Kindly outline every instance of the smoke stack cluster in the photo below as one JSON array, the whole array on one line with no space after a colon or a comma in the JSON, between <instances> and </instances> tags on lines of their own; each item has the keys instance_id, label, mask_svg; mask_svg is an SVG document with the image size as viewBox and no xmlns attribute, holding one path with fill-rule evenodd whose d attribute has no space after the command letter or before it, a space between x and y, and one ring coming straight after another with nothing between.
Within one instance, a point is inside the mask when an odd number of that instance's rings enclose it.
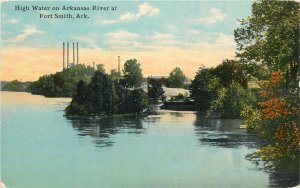
<instances>
[{"instance_id":1,"label":"smoke stack cluster","mask_svg":"<svg viewBox=\"0 0 300 188\"><path fill-rule=\"evenodd\" d=\"M73 56L72 63L70 63L69 58L69 41L68 43L67 41L65 46L65 42L63 42L63 69L67 68L71 68L69 67L76 65L74 64L79 64L79 51L78 42L76 42L76 50L75 48L75 44L73 41L72 45L73 49L73 54L72 54ZM76 61L75 58L75 50L76 52ZM66 54L65 52L66 50Z\"/></svg>"}]
</instances>

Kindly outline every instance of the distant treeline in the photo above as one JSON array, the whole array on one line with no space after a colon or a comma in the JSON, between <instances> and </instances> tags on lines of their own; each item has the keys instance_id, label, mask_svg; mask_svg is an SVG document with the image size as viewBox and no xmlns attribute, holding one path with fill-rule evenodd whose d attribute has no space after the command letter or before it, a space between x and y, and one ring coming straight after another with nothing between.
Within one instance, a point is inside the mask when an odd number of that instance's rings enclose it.
<instances>
[{"instance_id":1,"label":"distant treeline","mask_svg":"<svg viewBox=\"0 0 300 188\"><path fill-rule=\"evenodd\" d=\"M46 75L41 76L38 80L33 82L28 86L27 91L32 93L33 94L43 95L47 97L72 97L76 90L76 86L79 81L82 80L88 82L89 82L95 71L96 70L92 67L83 65L84 64L78 64L62 71L54 74Z\"/></svg>"},{"instance_id":2,"label":"distant treeline","mask_svg":"<svg viewBox=\"0 0 300 188\"><path fill-rule=\"evenodd\" d=\"M9 91L22 92L26 91L27 87L32 83L30 82L23 82L16 80L12 80L14 81L1 81L1 91Z\"/></svg>"}]
</instances>

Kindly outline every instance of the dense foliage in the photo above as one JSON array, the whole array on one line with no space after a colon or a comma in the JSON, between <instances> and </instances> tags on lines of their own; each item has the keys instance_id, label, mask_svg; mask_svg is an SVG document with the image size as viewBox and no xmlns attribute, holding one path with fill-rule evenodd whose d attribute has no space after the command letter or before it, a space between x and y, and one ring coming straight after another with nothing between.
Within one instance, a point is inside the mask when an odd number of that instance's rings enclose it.
<instances>
[{"instance_id":1,"label":"dense foliage","mask_svg":"<svg viewBox=\"0 0 300 188\"><path fill-rule=\"evenodd\" d=\"M242 66L238 61L230 60L226 60L215 68L208 69L203 67L199 69L193 81L192 82L190 91L191 95L195 102L196 109L203 112L211 112L216 111L221 112L223 118L240 118L240 112L246 104L255 102L255 98L253 94L247 89L247 79L243 71Z\"/></svg>"},{"instance_id":2,"label":"dense foliage","mask_svg":"<svg viewBox=\"0 0 300 188\"><path fill-rule=\"evenodd\" d=\"M143 79L142 70L140 67L140 66L139 62L138 64L136 59L130 59L125 62L123 72L124 82L123 82L126 87L140 87L142 83Z\"/></svg>"},{"instance_id":3,"label":"dense foliage","mask_svg":"<svg viewBox=\"0 0 300 188\"><path fill-rule=\"evenodd\" d=\"M220 112L223 118L240 118L241 112L245 107L251 104L254 104L256 101L255 95L249 90L245 89L239 84L235 82L232 82L229 87L222 87L218 92L218 96L212 101L208 111L211 112L215 111Z\"/></svg>"},{"instance_id":4,"label":"dense foliage","mask_svg":"<svg viewBox=\"0 0 300 188\"><path fill-rule=\"evenodd\" d=\"M245 108L242 114L248 126L248 130L257 134L264 140L269 143L258 151L248 156L251 159L262 159L265 163L266 167L277 170L288 169L297 169L298 165L300 146L300 136L297 124L299 113L298 104L299 100L295 93L283 94L284 93L282 89L283 77L281 71L273 72L271 79L264 84L260 93L260 100L259 104L256 108L252 106Z\"/></svg>"},{"instance_id":5,"label":"dense foliage","mask_svg":"<svg viewBox=\"0 0 300 188\"><path fill-rule=\"evenodd\" d=\"M225 87L229 87L233 81L234 82L235 82L242 86L243 88L247 88L247 79L244 72L242 64L240 62L233 60L229 60L227 59L213 69L213 74L216 76L220 79L220 83Z\"/></svg>"},{"instance_id":6,"label":"dense foliage","mask_svg":"<svg viewBox=\"0 0 300 188\"><path fill-rule=\"evenodd\" d=\"M112 80L108 75L100 71L96 71L89 84L83 81L78 81L76 92L70 104L66 109L66 115L102 115L125 114L131 114L136 115L143 111L148 105L148 101L147 94L143 90L139 89L128 90L114 82Z\"/></svg>"},{"instance_id":7,"label":"dense foliage","mask_svg":"<svg viewBox=\"0 0 300 188\"><path fill-rule=\"evenodd\" d=\"M164 91L162 87L162 84L156 80L150 78L148 81L148 96L149 100L155 103L159 101L157 100L163 99Z\"/></svg>"},{"instance_id":8,"label":"dense foliage","mask_svg":"<svg viewBox=\"0 0 300 188\"><path fill-rule=\"evenodd\" d=\"M183 88L184 86L184 82L186 81L186 77L182 71L179 67L177 67L173 69L169 75L168 82L167 81L167 86L173 88Z\"/></svg>"},{"instance_id":9,"label":"dense foliage","mask_svg":"<svg viewBox=\"0 0 300 188\"><path fill-rule=\"evenodd\" d=\"M222 87L220 83L220 79L213 75L212 69L202 69L200 68L197 73L193 81L192 82L190 91L191 93L191 97L193 98L195 102L195 106L198 111L208 111L211 105L212 105L212 101L216 100L218 98L220 90Z\"/></svg>"},{"instance_id":10,"label":"dense foliage","mask_svg":"<svg viewBox=\"0 0 300 188\"><path fill-rule=\"evenodd\" d=\"M77 83L81 80L88 82L93 75L95 71L93 67L82 65L84 64L79 64L68 68L63 70L63 71L55 73L56 74L45 75L41 76L38 80L31 83L27 90L33 94L37 94L46 96L47 97L72 97L75 91L76 91L76 87Z\"/></svg>"},{"instance_id":11,"label":"dense foliage","mask_svg":"<svg viewBox=\"0 0 300 188\"><path fill-rule=\"evenodd\" d=\"M253 3L251 16L240 21L241 27L235 30L235 37L238 47L238 56L245 65L247 73L254 76L255 70L259 70L258 78L261 88L256 105L249 104L242 110L241 114L245 121L248 130L257 134L262 140L266 141L267 144L252 154L247 157L250 159L263 161L266 167L273 170L297 170L298 166L300 145L300 137L298 128L299 124L299 75L298 69L299 63L299 35L300 3L292 1L271 1L261 0Z\"/></svg>"},{"instance_id":12,"label":"dense foliage","mask_svg":"<svg viewBox=\"0 0 300 188\"><path fill-rule=\"evenodd\" d=\"M281 70L284 74L286 88L290 85L296 84L297 72L299 64L298 60L300 51L299 46L299 30L300 10L300 6L298 2L290 1L275 1L259 0L261 1L254 2L252 6L252 15L245 19L240 20L241 27L235 30L235 39L239 51L238 55L245 64L250 67L254 65L262 65L272 70Z\"/></svg>"}]
</instances>

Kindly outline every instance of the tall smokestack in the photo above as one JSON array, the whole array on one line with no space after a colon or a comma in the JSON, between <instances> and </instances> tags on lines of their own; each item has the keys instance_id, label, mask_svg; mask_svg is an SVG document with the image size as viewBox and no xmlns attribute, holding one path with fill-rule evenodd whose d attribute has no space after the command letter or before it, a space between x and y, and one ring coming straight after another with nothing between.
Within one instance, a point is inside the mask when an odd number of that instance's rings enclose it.
<instances>
[{"instance_id":1,"label":"tall smokestack","mask_svg":"<svg viewBox=\"0 0 300 188\"><path fill-rule=\"evenodd\" d=\"M67 68L69 68L69 42L67 42Z\"/></svg>"},{"instance_id":2,"label":"tall smokestack","mask_svg":"<svg viewBox=\"0 0 300 188\"><path fill-rule=\"evenodd\" d=\"M63 41L63 71L65 68L65 43Z\"/></svg>"},{"instance_id":3,"label":"tall smokestack","mask_svg":"<svg viewBox=\"0 0 300 188\"><path fill-rule=\"evenodd\" d=\"M76 43L77 45L77 66L79 62L79 57L78 46L78 42Z\"/></svg>"},{"instance_id":4,"label":"tall smokestack","mask_svg":"<svg viewBox=\"0 0 300 188\"><path fill-rule=\"evenodd\" d=\"M118 56L118 72L120 75L120 56Z\"/></svg>"},{"instance_id":5,"label":"tall smokestack","mask_svg":"<svg viewBox=\"0 0 300 188\"><path fill-rule=\"evenodd\" d=\"M73 44L73 64L75 64L75 52L74 41Z\"/></svg>"},{"instance_id":6,"label":"tall smokestack","mask_svg":"<svg viewBox=\"0 0 300 188\"><path fill-rule=\"evenodd\" d=\"M95 70L95 62L93 62L93 67Z\"/></svg>"}]
</instances>

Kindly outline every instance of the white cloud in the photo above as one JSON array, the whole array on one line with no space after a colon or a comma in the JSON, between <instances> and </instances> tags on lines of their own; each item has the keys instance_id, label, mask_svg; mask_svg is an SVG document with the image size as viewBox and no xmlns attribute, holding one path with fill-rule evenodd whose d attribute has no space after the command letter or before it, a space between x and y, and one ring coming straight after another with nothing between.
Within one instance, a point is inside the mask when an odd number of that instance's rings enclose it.
<instances>
[{"instance_id":1,"label":"white cloud","mask_svg":"<svg viewBox=\"0 0 300 188\"><path fill-rule=\"evenodd\" d=\"M119 21L127 21L132 20L138 17L132 13L128 12L126 13L125 14L120 16Z\"/></svg>"},{"instance_id":2,"label":"white cloud","mask_svg":"<svg viewBox=\"0 0 300 188\"><path fill-rule=\"evenodd\" d=\"M216 43L220 44L224 46L235 46L234 36L228 35L221 33L217 36L216 41Z\"/></svg>"},{"instance_id":3,"label":"white cloud","mask_svg":"<svg viewBox=\"0 0 300 188\"><path fill-rule=\"evenodd\" d=\"M16 24L20 22L19 21L18 19L12 19L7 21L12 24Z\"/></svg>"},{"instance_id":4,"label":"white cloud","mask_svg":"<svg viewBox=\"0 0 300 188\"><path fill-rule=\"evenodd\" d=\"M178 43L177 38L176 36L172 34L168 34L156 32L155 34L154 32L154 35L148 37L149 39L149 41L153 41L155 43L160 46L164 45L165 46L170 46L174 45Z\"/></svg>"},{"instance_id":5,"label":"white cloud","mask_svg":"<svg viewBox=\"0 0 300 188\"><path fill-rule=\"evenodd\" d=\"M186 32L189 34L196 35L201 33L201 31L199 30L193 29L191 29Z\"/></svg>"},{"instance_id":6,"label":"white cloud","mask_svg":"<svg viewBox=\"0 0 300 188\"><path fill-rule=\"evenodd\" d=\"M44 32L40 30L39 31L36 25L25 25L25 29L23 30L21 34L17 35L14 40L15 42L19 42L24 40L28 37L34 34L40 34Z\"/></svg>"},{"instance_id":7,"label":"white cloud","mask_svg":"<svg viewBox=\"0 0 300 188\"><path fill-rule=\"evenodd\" d=\"M213 8L211 9L210 10L211 15L207 17L201 18L200 17L197 21L200 23L211 24L213 24L220 21L224 20L224 19L226 16L226 14L222 13L219 9Z\"/></svg>"},{"instance_id":8,"label":"white cloud","mask_svg":"<svg viewBox=\"0 0 300 188\"><path fill-rule=\"evenodd\" d=\"M139 42L138 42L140 35L133 33L128 32L123 30L119 30L121 31L118 31L106 34L105 36L107 40L109 45L110 45L110 49L115 50L117 50L125 48L131 49L138 48L139 48L143 45Z\"/></svg>"},{"instance_id":9,"label":"white cloud","mask_svg":"<svg viewBox=\"0 0 300 188\"><path fill-rule=\"evenodd\" d=\"M139 17L149 15L149 16L153 16L159 14L160 10L157 8L152 6L147 3L142 3L144 4L140 4L139 7L139 13L135 16L139 18Z\"/></svg>"},{"instance_id":10,"label":"white cloud","mask_svg":"<svg viewBox=\"0 0 300 188\"><path fill-rule=\"evenodd\" d=\"M138 13L134 14L135 13L128 12L122 15L117 19L113 20L106 20L102 21L102 24L112 24L120 22L124 22L134 20L136 20L144 16L149 16L151 17L156 15L159 14L160 10L156 7L152 6L151 5L147 3L144 3L139 5L139 9Z\"/></svg>"},{"instance_id":11,"label":"white cloud","mask_svg":"<svg viewBox=\"0 0 300 188\"><path fill-rule=\"evenodd\" d=\"M110 39L114 40L115 39L135 39L139 38L139 35L134 33L131 33L123 30L119 30L121 31L118 31L106 34L106 36Z\"/></svg>"},{"instance_id":12,"label":"white cloud","mask_svg":"<svg viewBox=\"0 0 300 188\"><path fill-rule=\"evenodd\" d=\"M195 35L201 35L205 38L193 40L185 38L181 38L175 35L170 34L154 33L155 34L148 36L142 38L146 39L142 46L142 49L147 49L145 50L153 49L157 50L165 48L175 48L185 50L202 50L204 49L214 51L216 48L217 50L224 49L231 49L233 53L235 50L235 45L234 38L233 36L222 33L206 33L201 31L195 30L191 30L186 32L189 36L191 33L195 33Z\"/></svg>"},{"instance_id":13,"label":"white cloud","mask_svg":"<svg viewBox=\"0 0 300 188\"><path fill-rule=\"evenodd\" d=\"M98 41L96 36L94 35L86 35L82 36L77 36L73 37L74 40L84 44L88 47L86 48L99 49L100 49L97 44L97 40Z\"/></svg>"}]
</instances>

